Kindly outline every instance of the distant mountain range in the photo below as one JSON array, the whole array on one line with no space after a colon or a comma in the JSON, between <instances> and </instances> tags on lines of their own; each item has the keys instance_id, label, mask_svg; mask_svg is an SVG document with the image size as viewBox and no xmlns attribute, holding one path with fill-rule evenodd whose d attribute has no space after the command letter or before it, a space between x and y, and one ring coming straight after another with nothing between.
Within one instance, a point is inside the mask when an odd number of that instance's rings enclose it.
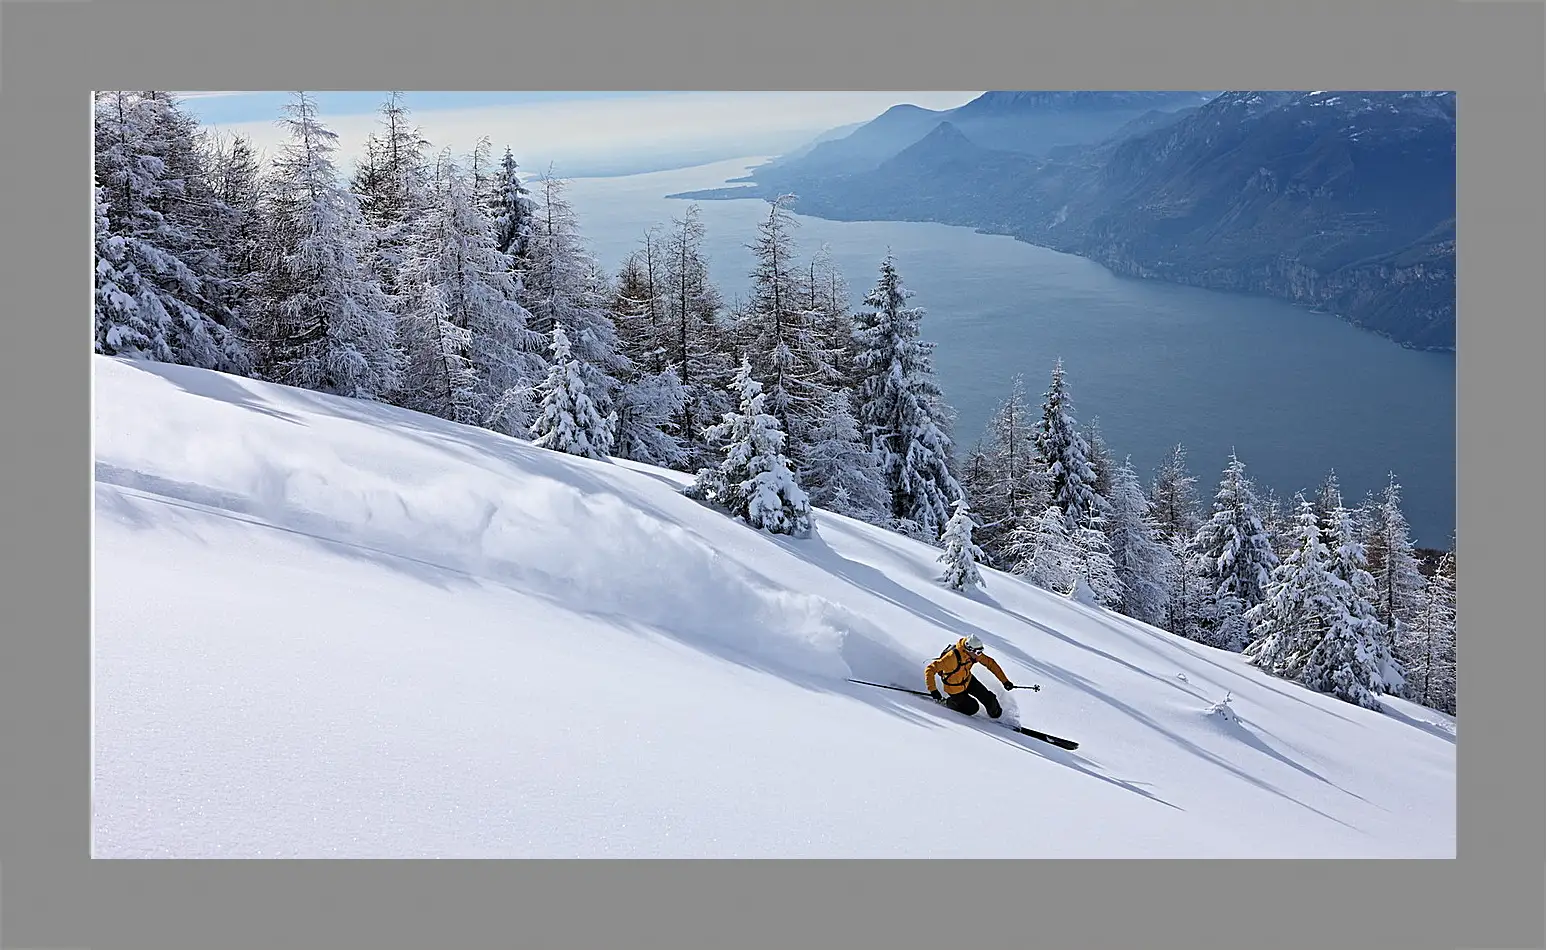
<instances>
[{"instance_id":1,"label":"distant mountain range","mask_svg":"<svg viewBox=\"0 0 1547 950\"><path fill-rule=\"evenodd\" d=\"M972 227L1091 258L1121 274L1267 295L1329 311L1410 347L1445 350L1455 346L1455 96L1445 92L989 92L951 111L899 106L856 128L829 133L806 147L755 169L735 187L673 195L697 200L795 193L799 212L832 219L929 221Z\"/></svg>"}]
</instances>

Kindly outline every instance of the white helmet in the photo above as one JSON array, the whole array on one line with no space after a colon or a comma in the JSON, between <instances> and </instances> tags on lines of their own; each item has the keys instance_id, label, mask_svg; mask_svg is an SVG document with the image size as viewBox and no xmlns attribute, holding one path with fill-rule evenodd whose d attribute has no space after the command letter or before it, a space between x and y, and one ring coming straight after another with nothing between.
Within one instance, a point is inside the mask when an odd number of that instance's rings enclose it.
<instances>
[{"instance_id":1,"label":"white helmet","mask_svg":"<svg viewBox=\"0 0 1547 950\"><path fill-rule=\"evenodd\" d=\"M965 642L965 646L967 650L975 654L983 652L984 648L984 644L978 636L974 634L966 638Z\"/></svg>"}]
</instances>

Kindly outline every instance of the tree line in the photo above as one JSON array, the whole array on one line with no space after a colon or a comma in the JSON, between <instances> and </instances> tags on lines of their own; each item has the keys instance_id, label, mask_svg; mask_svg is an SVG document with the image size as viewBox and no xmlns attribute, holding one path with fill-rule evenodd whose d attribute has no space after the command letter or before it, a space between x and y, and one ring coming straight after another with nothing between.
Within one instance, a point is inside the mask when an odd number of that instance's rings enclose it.
<instances>
[{"instance_id":1,"label":"tree line","mask_svg":"<svg viewBox=\"0 0 1547 950\"><path fill-rule=\"evenodd\" d=\"M1382 496L1346 507L1333 476L1313 498L1262 498L1232 455L1210 507L1200 504L1180 446L1146 489L1128 460L1117 464L1098 430L1077 425L1061 362L1034 417L1020 378L972 451L959 454L921 319L890 253L858 307L826 248L802 258L789 196L773 199L756 232L747 294L730 306L708 277L705 229L696 206L648 232L614 275L589 254L561 178L524 176L509 146L498 155L486 136L465 156L431 146L398 93L390 93L353 169L340 168L337 141L310 94L296 93L282 112L288 140L266 164L246 138L211 135L168 92L98 92L95 102L95 346L98 353L181 363L341 396L387 403L594 459L624 458L697 475L685 492L772 533L809 534L813 507L851 516L942 547L950 587L981 584L977 563L993 564L1047 589L1075 595L1212 646L1244 652L1261 668L1368 707L1390 692L1454 713L1454 554L1424 576L1403 519L1395 478Z\"/></svg>"}]
</instances>

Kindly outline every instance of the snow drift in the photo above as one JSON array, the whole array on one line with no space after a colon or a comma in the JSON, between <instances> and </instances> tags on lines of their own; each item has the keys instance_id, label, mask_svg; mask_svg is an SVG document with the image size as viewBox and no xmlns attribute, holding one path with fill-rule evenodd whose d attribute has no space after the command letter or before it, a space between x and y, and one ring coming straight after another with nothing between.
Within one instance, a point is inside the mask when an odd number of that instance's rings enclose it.
<instances>
[{"instance_id":1,"label":"snow drift","mask_svg":"<svg viewBox=\"0 0 1547 950\"><path fill-rule=\"evenodd\" d=\"M1250 669L1243 660L985 569L986 589L966 596L942 587L937 549L819 510L811 539L771 538L681 495L689 476L622 461L593 462L410 412L183 367L96 357L93 844L96 857L1454 857L1455 722L1440 713L1388 698L1385 713L1363 710ZM1043 689L1005 695L1006 716L1082 743L1071 753L898 692L847 683L851 677L921 689L923 665L952 640L976 632L1014 681Z\"/></svg>"}]
</instances>

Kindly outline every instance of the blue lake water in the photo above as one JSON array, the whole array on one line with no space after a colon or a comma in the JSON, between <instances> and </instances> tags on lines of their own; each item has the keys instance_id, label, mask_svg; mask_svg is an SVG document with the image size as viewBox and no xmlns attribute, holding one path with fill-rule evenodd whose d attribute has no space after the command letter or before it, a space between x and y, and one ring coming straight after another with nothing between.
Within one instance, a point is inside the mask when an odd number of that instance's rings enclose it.
<instances>
[{"instance_id":1,"label":"blue lake water","mask_svg":"<svg viewBox=\"0 0 1547 950\"><path fill-rule=\"evenodd\" d=\"M1403 486L1404 509L1419 544L1448 548L1455 522L1455 355L1408 350L1336 318L1272 300L1116 276L1096 263L1013 240L946 225L890 222L836 222L801 216L796 237L803 260L825 244L848 279L854 307L873 284L882 258L890 249L915 305L926 309L921 333L934 343L938 381L956 412L957 445L970 448L1017 375L1024 373L1029 403L1039 404L1055 359L1062 358L1076 416L1083 425L1098 417L1103 436L1116 457L1130 456L1146 483L1173 445L1183 444L1205 500L1210 499L1232 448L1258 483L1288 497L1316 486L1334 468L1350 503L1384 487L1391 471ZM613 273L649 227L682 215L688 202L664 198L669 193L716 186L757 161L750 159L645 175L572 181L569 191L588 245ZM699 202L712 275L728 302L747 294L756 224L766 216L767 204L751 199Z\"/></svg>"}]
</instances>

